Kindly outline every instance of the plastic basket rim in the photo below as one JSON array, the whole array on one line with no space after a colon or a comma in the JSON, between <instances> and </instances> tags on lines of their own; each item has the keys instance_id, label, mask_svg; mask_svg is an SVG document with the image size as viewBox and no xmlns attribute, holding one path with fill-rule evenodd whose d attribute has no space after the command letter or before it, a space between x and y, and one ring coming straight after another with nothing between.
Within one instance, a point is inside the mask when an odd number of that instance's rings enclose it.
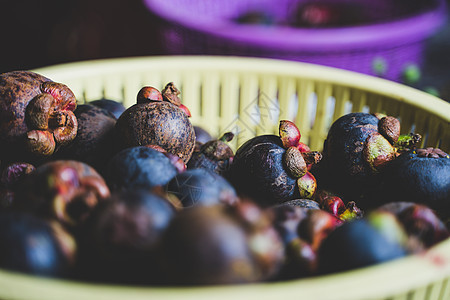
<instances>
[{"instance_id":1,"label":"plastic basket rim","mask_svg":"<svg viewBox=\"0 0 450 300\"><path fill-rule=\"evenodd\" d=\"M76 74L83 75L87 67L92 74L100 74L107 70L113 73L118 67L123 70L144 72L147 64L157 65L164 68L196 69L205 71L212 70L228 71L257 72L296 76L300 75L315 80L329 82L333 84L352 87L393 97L401 101L422 109L450 123L450 103L426 92L386 79L353 71L310 63L271 58L211 55L161 55L159 56L143 56L108 58L79 61L41 67L33 70L39 73L48 74L50 78L55 74L64 74L70 78Z\"/></svg>"},{"instance_id":2,"label":"plastic basket rim","mask_svg":"<svg viewBox=\"0 0 450 300\"><path fill-rule=\"evenodd\" d=\"M417 42L426 38L444 23L447 18L447 6L445 0L437 0L437 5L435 9L388 22L349 27L316 29L306 29L287 27L275 27L271 28L257 26L236 24L225 20L218 20L213 23L207 20L203 20L195 14L176 14L160 5L154 0L143 0L144 5L158 16L182 29L188 29L218 39L225 39L226 41L239 43L248 47L263 47L280 51L290 52L296 50L311 52L367 51L397 47L401 45Z\"/></svg>"}]
</instances>

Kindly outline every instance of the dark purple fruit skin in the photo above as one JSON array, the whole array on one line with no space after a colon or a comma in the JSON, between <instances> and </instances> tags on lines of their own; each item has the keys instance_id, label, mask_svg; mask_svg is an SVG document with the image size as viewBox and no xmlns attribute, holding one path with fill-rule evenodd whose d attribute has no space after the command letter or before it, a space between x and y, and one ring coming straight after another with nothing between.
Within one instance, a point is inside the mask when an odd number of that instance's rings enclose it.
<instances>
[{"instance_id":1,"label":"dark purple fruit skin","mask_svg":"<svg viewBox=\"0 0 450 300\"><path fill-rule=\"evenodd\" d=\"M116 148L121 149L137 146L155 145L159 146L168 152L179 156L185 164L189 161L195 146L195 132L192 124L184 111L169 102L162 101L160 102L152 102L141 104L136 104L127 109L120 117L117 121L115 128L115 136Z\"/></svg>"},{"instance_id":2,"label":"dark purple fruit skin","mask_svg":"<svg viewBox=\"0 0 450 300\"><path fill-rule=\"evenodd\" d=\"M196 142L203 144L213 139L212 135L206 130L203 128L199 126L194 126L194 129L196 138Z\"/></svg>"},{"instance_id":3,"label":"dark purple fruit skin","mask_svg":"<svg viewBox=\"0 0 450 300\"><path fill-rule=\"evenodd\" d=\"M94 167L100 172L106 163L114 154L113 148L114 128L116 121L115 117L107 110L87 104L78 105L74 113L78 121L78 126L77 135L73 141L66 147L57 153L56 157L60 159L70 159L84 162Z\"/></svg>"},{"instance_id":4,"label":"dark purple fruit skin","mask_svg":"<svg viewBox=\"0 0 450 300\"><path fill-rule=\"evenodd\" d=\"M323 148L323 158L318 167L312 170L322 188L328 187L331 190L336 192L344 198L349 198L355 200L362 194L373 186L375 181L371 168L364 160L363 154L364 142L371 133L378 132L378 118L371 114L358 112L345 115L336 120L330 128Z\"/></svg>"},{"instance_id":5,"label":"dark purple fruit skin","mask_svg":"<svg viewBox=\"0 0 450 300\"><path fill-rule=\"evenodd\" d=\"M223 174L236 189L238 194L242 194L251 198L259 204L265 206L273 205L294 199L299 198L296 179L288 175L283 166L283 156L285 152L280 137L273 135L263 135L252 138L242 145L236 152L233 162L227 171Z\"/></svg>"},{"instance_id":6,"label":"dark purple fruit skin","mask_svg":"<svg viewBox=\"0 0 450 300\"><path fill-rule=\"evenodd\" d=\"M168 183L166 188L167 192L176 196L184 207L190 207L200 205L207 205L226 204L233 205L237 200L236 192L234 188L226 179L219 175L208 170L199 168L200 169L195 169L187 170L177 175Z\"/></svg>"},{"instance_id":7,"label":"dark purple fruit skin","mask_svg":"<svg viewBox=\"0 0 450 300\"><path fill-rule=\"evenodd\" d=\"M162 269L168 283L178 285L216 285L246 283L266 280L273 276L281 262L283 251L283 246L279 238L265 218L257 212L257 218L248 223L240 213L233 209L238 207L227 207L220 205L213 206L197 206L179 211L163 235L160 250ZM262 247L254 247L256 243L252 242L255 237L262 239L269 243ZM253 209L256 207L251 207L249 212L244 207L244 216L248 213L254 218Z\"/></svg>"},{"instance_id":8,"label":"dark purple fruit skin","mask_svg":"<svg viewBox=\"0 0 450 300\"><path fill-rule=\"evenodd\" d=\"M93 100L95 101L90 101L88 104L104 109L110 112L117 119L119 118L122 113L126 110L125 106L121 103L117 101L112 100L102 98L104 99Z\"/></svg>"},{"instance_id":9,"label":"dark purple fruit skin","mask_svg":"<svg viewBox=\"0 0 450 300\"><path fill-rule=\"evenodd\" d=\"M27 273L35 275L50 277L66 277L71 275L72 268L72 264L68 258L64 253L58 241L52 228L48 222L33 215L19 212L0 212L0 268Z\"/></svg>"},{"instance_id":10,"label":"dark purple fruit skin","mask_svg":"<svg viewBox=\"0 0 450 300\"><path fill-rule=\"evenodd\" d=\"M159 275L156 261L158 257L155 252L161 236L170 223L176 212L175 207L166 199L146 189L134 189L113 194L110 200L97 207L87 222L82 236L80 236L81 243L79 259L79 273L80 279L129 284L144 284L157 283Z\"/></svg>"},{"instance_id":11,"label":"dark purple fruit skin","mask_svg":"<svg viewBox=\"0 0 450 300\"><path fill-rule=\"evenodd\" d=\"M151 188L155 186L165 186L177 173L177 169L171 162L169 158L159 151L143 146L138 146L125 149L116 154L106 165L105 170L104 177L111 190L121 190L139 188Z\"/></svg>"},{"instance_id":12,"label":"dark purple fruit skin","mask_svg":"<svg viewBox=\"0 0 450 300\"><path fill-rule=\"evenodd\" d=\"M389 240L379 232L368 222L364 219L360 219L345 223L334 230L322 241L318 251L318 269L319 273L331 273L344 271L369 266L405 256L407 254L405 249L398 243Z\"/></svg>"},{"instance_id":13,"label":"dark purple fruit skin","mask_svg":"<svg viewBox=\"0 0 450 300\"><path fill-rule=\"evenodd\" d=\"M402 154L387 166L381 175L382 181L378 190L383 194L377 196L387 202L405 201L423 204L433 209L443 218L450 218L450 157L433 158L429 157L420 157L416 152L411 150Z\"/></svg>"}]
</instances>

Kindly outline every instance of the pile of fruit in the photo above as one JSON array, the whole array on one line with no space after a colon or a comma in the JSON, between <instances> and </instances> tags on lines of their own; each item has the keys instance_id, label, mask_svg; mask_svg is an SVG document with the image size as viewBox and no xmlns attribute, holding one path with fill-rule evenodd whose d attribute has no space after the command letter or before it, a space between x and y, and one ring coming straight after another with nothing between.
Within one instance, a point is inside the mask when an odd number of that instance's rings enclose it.
<instances>
[{"instance_id":1,"label":"pile of fruit","mask_svg":"<svg viewBox=\"0 0 450 300\"><path fill-rule=\"evenodd\" d=\"M137 103L127 109L117 102L105 99L78 105L70 88L33 72L16 71L0 74L0 268L37 275L84 281L140 285L210 285L276 281L320 275L359 268L422 252L449 237L447 222L450 216L450 156L438 148L420 148L421 136L417 134L400 135L400 120L383 114L349 113L332 123L322 151L314 151L301 141L301 133L293 121L280 120L278 135L262 135L249 139L234 152L227 143L235 137L230 131L219 138L212 137L206 130L190 123L190 110L181 103L180 91L170 82L161 91L148 85L137 91Z\"/></svg>"}]
</instances>

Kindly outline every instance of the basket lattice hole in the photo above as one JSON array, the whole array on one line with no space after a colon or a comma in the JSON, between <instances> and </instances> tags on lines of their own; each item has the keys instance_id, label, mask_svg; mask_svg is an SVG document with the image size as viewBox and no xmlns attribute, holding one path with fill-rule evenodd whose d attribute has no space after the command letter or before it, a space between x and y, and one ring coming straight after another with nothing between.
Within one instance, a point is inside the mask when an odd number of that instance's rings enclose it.
<instances>
[{"instance_id":1,"label":"basket lattice hole","mask_svg":"<svg viewBox=\"0 0 450 300\"><path fill-rule=\"evenodd\" d=\"M351 101L347 101L345 104L344 113L344 115L347 114L351 113L353 108L353 103Z\"/></svg>"},{"instance_id":2,"label":"basket lattice hole","mask_svg":"<svg viewBox=\"0 0 450 300\"><path fill-rule=\"evenodd\" d=\"M364 106L363 107L361 111L361 112L366 113L370 113L370 107L366 105Z\"/></svg>"},{"instance_id":3,"label":"basket lattice hole","mask_svg":"<svg viewBox=\"0 0 450 300\"><path fill-rule=\"evenodd\" d=\"M289 101L288 110L289 110L286 115L288 116L289 120L293 121L294 120L295 120L297 116L299 103L297 94L292 94Z\"/></svg>"},{"instance_id":4,"label":"basket lattice hole","mask_svg":"<svg viewBox=\"0 0 450 300\"><path fill-rule=\"evenodd\" d=\"M315 92L310 94L307 101L308 105L308 109L310 118L310 125L309 123L310 128L308 129L312 129L314 125L316 117L317 109L317 95Z\"/></svg>"},{"instance_id":5,"label":"basket lattice hole","mask_svg":"<svg viewBox=\"0 0 450 300\"><path fill-rule=\"evenodd\" d=\"M330 127L332 122L335 109L336 102L336 98L333 96L331 96L326 100L327 106L325 118L325 127L324 127L327 131L329 127Z\"/></svg>"}]
</instances>

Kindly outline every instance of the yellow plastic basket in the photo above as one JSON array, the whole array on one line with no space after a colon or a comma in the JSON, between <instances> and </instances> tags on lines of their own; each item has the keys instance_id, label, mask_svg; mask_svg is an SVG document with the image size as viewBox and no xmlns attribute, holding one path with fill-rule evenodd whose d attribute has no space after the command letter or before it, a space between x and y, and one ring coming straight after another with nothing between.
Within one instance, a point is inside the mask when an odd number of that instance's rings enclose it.
<instances>
[{"instance_id":1,"label":"yellow plastic basket","mask_svg":"<svg viewBox=\"0 0 450 300\"><path fill-rule=\"evenodd\" d=\"M450 104L426 93L392 82L346 71L302 63L264 59L228 57L146 57L92 61L54 66L33 70L55 81L67 84L75 93L80 103L105 97L116 100L123 100L125 105L129 106L135 103L137 93L142 86L151 85L160 88L171 80L180 88L182 100L191 110L193 123L202 126L216 134L232 130L237 131L236 147L255 134L276 133L279 119L294 119L302 133L302 141L308 143L313 150L320 150L328 129L332 121L349 111L383 112L400 118L403 132L414 130L426 136L423 146L438 146L448 152L450 148ZM266 283L231 286L180 288L111 286L61 280L39 278L0 270L0 299L53 299L57 300L102 299L114 300L175 299L307 299L354 300L358 299L421 300L450 299L450 241L445 241L423 254L411 256L383 264L343 273L277 283Z\"/></svg>"}]
</instances>

